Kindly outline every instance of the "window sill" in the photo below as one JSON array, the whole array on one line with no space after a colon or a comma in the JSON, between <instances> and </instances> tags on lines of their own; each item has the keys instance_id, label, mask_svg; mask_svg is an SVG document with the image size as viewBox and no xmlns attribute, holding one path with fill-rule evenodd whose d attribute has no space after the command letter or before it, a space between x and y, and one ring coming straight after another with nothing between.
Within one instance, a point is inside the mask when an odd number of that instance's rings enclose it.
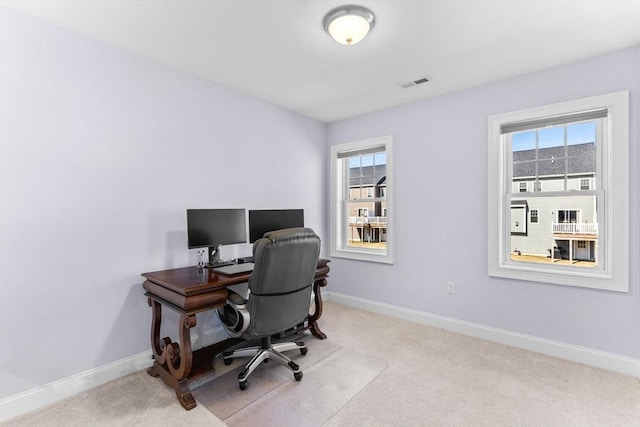
<instances>
[{"instance_id":1,"label":"window sill","mask_svg":"<svg viewBox=\"0 0 640 427\"><path fill-rule=\"evenodd\" d=\"M382 252L377 253L371 250L365 251L354 249L333 249L331 252L331 256L335 258L339 258L363 261L379 263L386 264L393 264L393 259L387 252L386 254Z\"/></svg>"}]
</instances>

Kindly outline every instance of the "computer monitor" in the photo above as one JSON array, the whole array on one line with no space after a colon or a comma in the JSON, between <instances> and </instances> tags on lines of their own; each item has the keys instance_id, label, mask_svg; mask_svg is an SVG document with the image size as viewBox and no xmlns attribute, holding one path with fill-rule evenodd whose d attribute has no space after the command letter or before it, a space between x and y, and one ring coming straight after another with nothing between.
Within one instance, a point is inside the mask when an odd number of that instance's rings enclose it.
<instances>
[{"instance_id":1,"label":"computer monitor","mask_svg":"<svg viewBox=\"0 0 640 427\"><path fill-rule=\"evenodd\" d=\"M220 263L219 254L219 246L224 245L246 243L246 209L187 209L187 225L188 249L208 247L209 265L215 265Z\"/></svg>"},{"instance_id":2,"label":"computer monitor","mask_svg":"<svg viewBox=\"0 0 640 427\"><path fill-rule=\"evenodd\" d=\"M304 213L303 209L289 209L285 210L249 210L249 227L250 243L254 243L258 239L262 238L265 233L281 229L297 227L304 227Z\"/></svg>"}]
</instances>

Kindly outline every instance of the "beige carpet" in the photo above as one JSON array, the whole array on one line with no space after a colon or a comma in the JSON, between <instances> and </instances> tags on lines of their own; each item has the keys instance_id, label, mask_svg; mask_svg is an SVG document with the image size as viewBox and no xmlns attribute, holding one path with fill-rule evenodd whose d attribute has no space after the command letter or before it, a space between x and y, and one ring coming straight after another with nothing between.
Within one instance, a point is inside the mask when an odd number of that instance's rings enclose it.
<instances>
[{"instance_id":1,"label":"beige carpet","mask_svg":"<svg viewBox=\"0 0 640 427\"><path fill-rule=\"evenodd\" d=\"M241 363L225 367L221 361L216 362L219 378L195 390L199 404L192 411L185 411L177 402L174 392L161 381L142 372L117 380L53 405L4 423L0 426L208 426L225 425L207 407L220 414L232 426L264 425L337 426L585 426L640 427L640 382L637 378L513 348L327 302L324 307L320 326L330 339L325 342L308 337L309 353L296 359L304 366L304 378L298 384L283 367L267 365L251 374L249 388L243 392L238 389L234 372Z\"/></svg>"},{"instance_id":2,"label":"beige carpet","mask_svg":"<svg viewBox=\"0 0 640 427\"><path fill-rule=\"evenodd\" d=\"M466 336L452 333L336 304L329 303L324 307L322 328L333 342L344 347L385 359L390 366L331 419L325 426L562 426L596 426L629 427L640 426L640 379Z\"/></svg>"},{"instance_id":3,"label":"beige carpet","mask_svg":"<svg viewBox=\"0 0 640 427\"><path fill-rule=\"evenodd\" d=\"M118 426L153 427L174 425L179 426L226 426L223 422L201 405L187 412L178 402L174 390L165 385L160 379L149 376L144 370L134 374L121 378L41 409L12 419L0 424L3 427L47 427L51 426L88 427L107 427Z\"/></svg>"}]
</instances>

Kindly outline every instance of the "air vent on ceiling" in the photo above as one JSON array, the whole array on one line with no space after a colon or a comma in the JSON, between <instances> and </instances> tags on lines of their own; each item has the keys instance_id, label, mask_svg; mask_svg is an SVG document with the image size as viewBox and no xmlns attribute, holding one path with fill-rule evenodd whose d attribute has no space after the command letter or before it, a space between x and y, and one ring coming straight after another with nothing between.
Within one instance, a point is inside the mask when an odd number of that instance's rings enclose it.
<instances>
[{"instance_id":1,"label":"air vent on ceiling","mask_svg":"<svg viewBox=\"0 0 640 427\"><path fill-rule=\"evenodd\" d=\"M401 88L407 88L411 87L428 82L431 79L427 76L423 76L414 80L400 83L396 84Z\"/></svg>"}]
</instances>

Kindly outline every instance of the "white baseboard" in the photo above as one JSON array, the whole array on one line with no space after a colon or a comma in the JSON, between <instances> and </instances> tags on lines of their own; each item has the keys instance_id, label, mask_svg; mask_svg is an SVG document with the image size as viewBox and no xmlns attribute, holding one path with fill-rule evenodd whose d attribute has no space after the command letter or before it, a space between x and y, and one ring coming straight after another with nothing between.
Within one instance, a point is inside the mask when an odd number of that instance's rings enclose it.
<instances>
[{"instance_id":1,"label":"white baseboard","mask_svg":"<svg viewBox=\"0 0 640 427\"><path fill-rule=\"evenodd\" d=\"M0 400L0 422L37 409L74 395L78 393L147 368L152 365L152 355L150 351L142 353L93 369L88 370L67 378L50 383L4 399Z\"/></svg>"},{"instance_id":2,"label":"white baseboard","mask_svg":"<svg viewBox=\"0 0 640 427\"><path fill-rule=\"evenodd\" d=\"M640 360L625 356L573 345L474 323L374 301L333 292L322 293L325 299L353 307L378 313L453 332L471 336L506 345L552 356L637 377L640 378Z\"/></svg>"},{"instance_id":3,"label":"white baseboard","mask_svg":"<svg viewBox=\"0 0 640 427\"><path fill-rule=\"evenodd\" d=\"M151 350L100 367L83 372L67 378L50 383L4 399L0 400L0 422L37 409L67 398L100 385L150 367L153 361ZM222 325L199 330L194 330L191 336L192 345L195 350L229 338Z\"/></svg>"}]
</instances>

